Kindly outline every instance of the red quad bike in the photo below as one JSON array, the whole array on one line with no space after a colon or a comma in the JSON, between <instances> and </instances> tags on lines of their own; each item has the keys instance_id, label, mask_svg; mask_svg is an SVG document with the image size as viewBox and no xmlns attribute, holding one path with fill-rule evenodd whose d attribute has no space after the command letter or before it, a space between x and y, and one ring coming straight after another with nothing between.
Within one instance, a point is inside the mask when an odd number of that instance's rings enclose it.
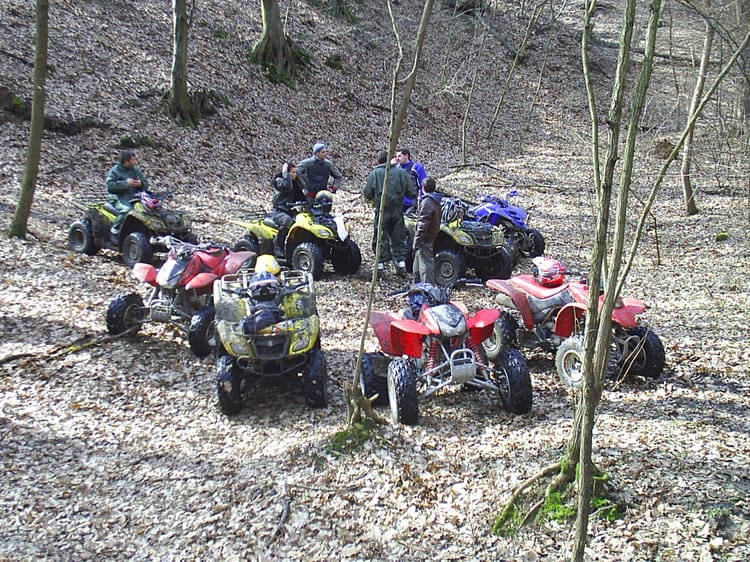
<instances>
[{"instance_id":1,"label":"red quad bike","mask_svg":"<svg viewBox=\"0 0 750 562\"><path fill-rule=\"evenodd\" d=\"M495 279L487 281L487 286L498 293L495 300L504 309L495 323L494 334L483 343L488 358L493 359L505 350L518 346L531 349L538 347L556 353L556 369L564 385L575 388L582 386L583 332L586 309L590 288L585 278L581 276L575 281L565 281L566 269L560 262L551 258L537 257L532 261L535 265L533 275L518 275L506 280ZM636 317L648 308L642 300L618 297L612 315L612 354L609 365L616 364L618 372L656 378L661 374L665 364L665 351L660 338L650 329L640 324ZM602 292L599 303L605 299Z\"/></svg>"},{"instance_id":2,"label":"red quad bike","mask_svg":"<svg viewBox=\"0 0 750 562\"><path fill-rule=\"evenodd\" d=\"M133 268L133 274L136 278L153 287L145 304L141 296L134 293L117 295L109 305L106 317L107 330L111 334L119 334L129 330L136 334L142 324L149 322L172 323L187 332L190 349L199 357L208 356L217 345L214 323L215 310L213 304L213 282L226 274L236 273L242 268L251 266L257 254L248 251L232 252L224 246L211 244L193 244L181 241L171 236L156 238L150 243L163 245L169 249L167 261L158 269L148 263L136 263Z\"/></svg>"},{"instance_id":3,"label":"red quad bike","mask_svg":"<svg viewBox=\"0 0 750 562\"><path fill-rule=\"evenodd\" d=\"M492 334L494 323L500 313L495 309L481 309L471 316L463 303L450 300L452 286L438 287L425 283L419 283L392 295L408 296L408 307L396 313L372 312L369 320L384 353L391 357L385 378L374 371L378 356L385 359L382 354L368 354L363 357L361 385L364 396L371 397L377 394L376 404L390 403L391 413L394 422L415 425L418 419L418 398L425 398L445 387L456 386L488 390L498 393L505 409L513 413L522 414L530 411L532 404L532 390L530 374L522 354L516 348L508 348L497 354L494 367L489 364L482 349L482 342ZM463 285L476 283L459 280L458 284Z\"/></svg>"}]
</instances>

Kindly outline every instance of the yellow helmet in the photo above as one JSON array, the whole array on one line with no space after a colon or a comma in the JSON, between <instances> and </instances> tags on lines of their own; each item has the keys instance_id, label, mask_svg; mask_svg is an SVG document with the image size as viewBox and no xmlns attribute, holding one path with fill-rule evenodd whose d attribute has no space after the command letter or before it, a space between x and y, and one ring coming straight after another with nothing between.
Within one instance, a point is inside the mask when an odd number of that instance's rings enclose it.
<instances>
[{"instance_id":1,"label":"yellow helmet","mask_svg":"<svg viewBox=\"0 0 750 562\"><path fill-rule=\"evenodd\" d=\"M256 273L263 272L268 272L274 275L276 275L280 272L281 268L276 260L273 255L267 254L263 254L258 257L256 261L255 270Z\"/></svg>"}]
</instances>

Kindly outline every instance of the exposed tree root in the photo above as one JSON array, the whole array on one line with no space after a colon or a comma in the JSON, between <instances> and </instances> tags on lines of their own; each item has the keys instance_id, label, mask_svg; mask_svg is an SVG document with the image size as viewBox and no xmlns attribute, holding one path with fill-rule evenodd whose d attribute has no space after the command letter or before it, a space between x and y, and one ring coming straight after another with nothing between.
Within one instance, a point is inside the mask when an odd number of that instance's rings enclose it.
<instances>
[{"instance_id":1,"label":"exposed tree root","mask_svg":"<svg viewBox=\"0 0 750 562\"><path fill-rule=\"evenodd\" d=\"M386 421L379 413L374 410L373 403L376 399L377 395L370 398L365 397L359 387L347 383L344 387L344 393L347 401L349 414L348 424L351 426L356 423L362 422L364 417L377 423L384 424Z\"/></svg>"}]
</instances>

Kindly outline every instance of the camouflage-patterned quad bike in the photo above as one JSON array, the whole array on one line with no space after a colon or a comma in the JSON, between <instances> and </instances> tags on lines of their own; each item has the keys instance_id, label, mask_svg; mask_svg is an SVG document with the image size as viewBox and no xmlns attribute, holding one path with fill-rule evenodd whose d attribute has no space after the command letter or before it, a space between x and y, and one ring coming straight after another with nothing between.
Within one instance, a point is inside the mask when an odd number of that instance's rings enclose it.
<instances>
[{"instance_id":1,"label":"camouflage-patterned quad bike","mask_svg":"<svg viewBox=\"0 0 750 562\"><path fill-rule=\"evenodd\" d=\"M84 213L84 217L73 222L68 229L68 244L71 250L89 255L96 255L100 249L111 249L121 252L123 261L131 269L136 262L149 263L156 251L166 252L167 248L151 242L152 237L171 236L185 242L196 243L198 238L191 231L191 218L184 212L163 209L162 203L171 194L155 194L145 191L132 201L133 207L122 223L118 236L114 239L110 231L113 221L119 213L109 201L80 202L75 200L74 205Z\"/></svg>"},{"instance_id":2,"label":"camouflage-patterned quad bike","mask_svg":"<svg viewBox=\"0 0 750 562\"><path fill-rule=\"evenodd\" d=\"M505 246L505 235L502 228L483 222L464 219L464 213L469 206L457 198L443 197L441 204L441 220L440 231L434 245L435 257L435 284L441 286L452 286L459 279L465 277L468 268L473 268L477 277L483 280L494 279L506 279L511 276L513 264ZM407 243L410 251L415 232L417 220L416 214L410 213L404 217L408 235ZM407 264L411 267L413 259L410 257Z\"/></svg>"},{"instance_id":3,"label":"camouflage-patterned quad bike","mask_svg":"<svg viewBox=\"0 0 750 562\"><path fill-rule=\"evenodd\" d=\"M225 276L214 283L215 324L219 342L219 357L215 365L218 400L221 411L228 416L239 412L252 387L265 378L287 376L301 379L304 394L307 404L314 408L327 406L327 367L320 341L320 324L315 299L314 281L311 274L299 271L281 271L277 277L267 272L254 273L246 272Z\"/></svg>"}]
</instances>

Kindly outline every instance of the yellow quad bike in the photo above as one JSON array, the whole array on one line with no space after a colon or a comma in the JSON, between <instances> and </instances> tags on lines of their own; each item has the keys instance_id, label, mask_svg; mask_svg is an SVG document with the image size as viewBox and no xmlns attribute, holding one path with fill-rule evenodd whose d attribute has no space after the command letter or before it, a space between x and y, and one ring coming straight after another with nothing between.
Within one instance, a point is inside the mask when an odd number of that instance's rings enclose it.
<instances>
[{"instance_id":1,"label":"yellow quad bike","mask_svg":"<svg viewBox=\"0 0 750 562\"><path fill-rule=\"evenodd\" d=\"M443 197L441 205L441 218L440 231L434 244L435 260L435 284L441 286L452 286L459 279L465 277L467 268L473 268L477 277L484 281L495 278L506 279L511 276L513 265L505 244L505 235L502 228L484 222L465 220L463 214L463 202L455 198ZM409 212L404 218L408 235L407 244L410 252L415 234L417 215ZM411 267L413 258L411 255L406 266Z\"/></svg>"},{"instance_id":2,"label":"yellow quad bike","mask_svg":"<svg viewBox=\"0 0 750 562\"><path fill-rule=\"evenodd\" d=\"M256 273L242 271L235 274L224 276L214 283L215 324L219 347L215 370L218 400L221 411L228 416L238 414L253 385L267 378L282 377L301 378L305 398L308 405L315 408L327 406L327 366L320 342L320 324L315 299L314 281L310 273L299 271L281 271L278 276L266 271Z\"/></svg>"},{"instance_id":3,"label":"yellow quad bike","mask_svg":"<svg viewBox=\"0 0 750 562\"><path fill-rule=\"evenodd\" d=\"M137 262L149 263L156 251L167 252L166 246L150 242L155 237L162 239L166 236L171 236L184 242L197 243L197 237L191 232L192 222L188 214L182 211L165 210L161 203L172 195L168 194L155 194L144 191L132 201L133 207L122 223L118 236L114 238L110 232L112 223L119 213L110 202L95 201L87 202L74 201L74 205L84 213L84 217L76 220L70 226L68 232L68 244L71 250L89 255L96 255L100 249L111 249L121 252L123 261L130 269Z\"/></svg>"},{"instance_id":4,"label":"yellow quad bike","mask_svg":"<svg viewBox=\"0 0 750 562\"><path fill-rule=\"evenodd\" d=\"M233 246L234 251L255 251L258 255L267 254L274 255L290 269L311 273L314 279L319 280L323 273L325 261L330 261L336 273L343 274L354 274L359 270L361 263L361 253L359 247L350 237L343 216L334 216L331 212L333 198L329 191L325 190L318 193L311 209L304 201L294 205L295 221L289 229L284 242L283 255L274 252L274 242L279 228L270 215L263 214L244 220L229 220L245 229L245 233Z\"/></svg>"}]
</instances>

